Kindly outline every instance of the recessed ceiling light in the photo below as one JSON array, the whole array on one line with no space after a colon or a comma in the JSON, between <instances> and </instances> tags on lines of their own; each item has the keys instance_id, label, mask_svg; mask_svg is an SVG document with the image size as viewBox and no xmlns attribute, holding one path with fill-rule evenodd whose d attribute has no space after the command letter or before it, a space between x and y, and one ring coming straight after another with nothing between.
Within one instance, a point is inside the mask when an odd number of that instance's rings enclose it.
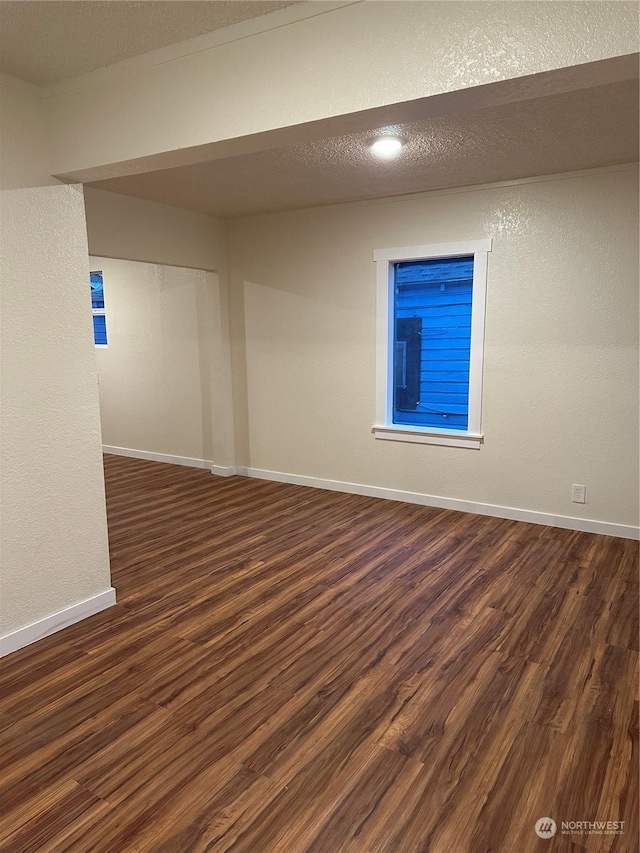
<instances>
[{"instance_id":1,"label":"recessed ceiling light","mask_svg":"<svg viewBox=\"0 0 640 853\"><path fill-rule=\"evenodd\" d=\"M385 136L377 139L371 144L370 149L375 156L381 159L392 159L398 155L404 144L403 140L397 137L391 136Z\"/></svg>"}]
</instances>

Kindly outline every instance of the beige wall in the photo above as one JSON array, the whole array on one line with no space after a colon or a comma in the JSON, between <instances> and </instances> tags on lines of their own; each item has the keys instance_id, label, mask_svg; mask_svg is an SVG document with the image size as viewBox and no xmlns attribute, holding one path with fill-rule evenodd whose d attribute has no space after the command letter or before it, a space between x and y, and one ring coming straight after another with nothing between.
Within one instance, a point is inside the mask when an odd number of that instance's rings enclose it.
<instances>
[{"instance_id":1,"label":"beige wall","mask_svg":"<svg viewBox=\"0 0 640 853\"><path fill-rule=\"evenodd\" d=\"M108 338L108 347L96 349L98 368L103 445L204 460L220 460L220 442L213 411L218 376L216 332L218 328L218 279L217 274L196 270L92 257L90 268L103 270Z\"/></svg>"},{"instance_id":2,"label":"beige wall","mask_svg":"<svg viewBox=\"0 0 640 853\"><path fill-rule=\"evenodd\" d=\"M50 173L45 105L39 88L6 75L0 75L0 186L4 189L11 189L56 184L60 183Z\"/></svg>"},{"instance_id":3,"label":"beige wall","mask_svg":"<svg viewBox=\"0 0 640 853\"><path fill-rule=\"evenodd\" d=\"M65 623L54 615L110 590L110 583L96 369L87 286L88 259L82 188L58 185L50 176L44 140L45 126L42 102L35 88L17 81L2 79L0 155L2 184L0 219L1 333L0 425L2 461L0 479L2 563L0 574L0 634L4 636L51 617L47 630ZM8 649L37 638L40 628L14 644L14 639L7 642Z\"/></svg>"},{"instance_id":4,"label":"beige wall","mask_svg":"<svg viewBox=\"0 0 640 853\"><path fill-rule=\"evenodd\" d=\"M638 220L637 169L624 167L613 171L382 201L253 217L230 222L228 247L232 307L237 463L257 468L629 525L638 524ZM486 238L495 239L489 261L484 388L484 445L480 451L375 440L371 435L375 404L375 274L372 256L375 248ZM571 502L571 483L587 484L586 506Z\"/></svg>"},{"instance_id":5,"label":"beige wall","mask_svg":"<svg viewBox=\"0 0 640 853\"><path fill-rule=\"evenodd\" d=\"M222 220L169 206L86 187L85 198L89 251L92 255L217 271L224 277L226 270L226 229Z\"/></svg>"},{"instance_id":6,"label":"beige wall","mask_svg":"<svg viewBox=\"0 0 640 853\"><path fill-rule=\"evenodd\" d=\"M110 272L106 288L110 342L108 351L98 351L103 439L104 445L208 460L222 466L233 465L234 447L226 269L226 224L219 219L168 206L85 187L85 199L89 248L92 256L104 256L105 260L91 262ZM139 341L133 332L136 310L151 311L159 336L153 337L143 328ZM189 402L183 412L175 403L185 395ZM148 354L142 362L139 355L144 346ZM164 400L165 414L157 416ZM128 264L123 261L149 262Z\"/></svg>"},{"instance_id":7,"label":"beige wall","mask_svg":"<svg viewBox=\"0 0 640 853\"><path fill-rule=\"evenodd\" d=\"M109 590L110 586L95 357L93 348L87 279L88 269L82 190L72 185L3 190L1 262L2 282L1 384L0 389L2 448L1 491L2 570L0 576L2 632L3 636Z\"/></svg>"}]
</instances>

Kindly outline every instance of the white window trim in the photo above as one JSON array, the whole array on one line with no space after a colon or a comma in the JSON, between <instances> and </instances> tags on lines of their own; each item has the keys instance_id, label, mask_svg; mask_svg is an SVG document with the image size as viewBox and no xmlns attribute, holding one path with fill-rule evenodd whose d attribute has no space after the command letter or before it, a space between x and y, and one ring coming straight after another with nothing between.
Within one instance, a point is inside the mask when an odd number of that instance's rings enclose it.
<instances>
[{"instance_id":1,"label":"white window trim","mask_svg":"<svg viewBox=\"0 0 640 853\"><path fill-rule=\"evenodd\" d=\"M480 449L483 439L481 427L485 315L488 254L492 249L491 238L470 241L424 245L375 250L374 255L377 274L377 338L376 361L376 422L372 429L374 436L379 439ZM468 430L441 430L393 423L393 368L394 314L394 262L462 256L474 255L471 328Z\"/></svg>"}]
</instances>

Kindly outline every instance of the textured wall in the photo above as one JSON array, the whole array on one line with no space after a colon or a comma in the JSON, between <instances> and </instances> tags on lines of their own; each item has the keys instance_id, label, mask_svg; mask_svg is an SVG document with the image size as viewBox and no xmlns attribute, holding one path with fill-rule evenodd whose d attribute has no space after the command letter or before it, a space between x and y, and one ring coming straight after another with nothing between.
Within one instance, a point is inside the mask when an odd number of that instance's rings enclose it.
<instances>
[{"instance_id":1,"label":"textured wall","mask_svg":"<svg viewBox=\"0 0 640 853\"><path fill-rule=\"evenodd\" d=\"M104 80L86 78L70 83L47 101L51 122L51 151L54 174L64 174L109 163L109 169L85 180L110 177L126 173L114 164L143 156L169 154L155 162L154 169L177 164L181 149L213 143L384 106L637 52L637 4L620 2L508 2L367 2L357 3L260 34L129 73L121 67L117 76ZM347 122L327 135L336 136L350 129ZM390 123L400 121L397 111ZM529 81L522 90L532 92Z\"/></svg>"},{"instance_id":2,"label":"textured wall","mask_svg":"<svg viewBox=\"0 0 640 853\"><path fill-rule=\"evenodd\" d=\"M638 208L636 168L627 166L618 171L465 191L445 191L425 196L268 215L232 221L228 242L232 301L237 460L240 465L631 525L638 524ZM495 249L489 257L483 424L486 442L480 451L374 440L371 434L375 403L375 274L372 256L375 248L475 239L493 236ZM571 483L587 484L586 506L571 503Z\"/></svg>"},{"instance_id":3,"label":"textured wall","mask_svg":"<svg viewBox=\"0 0 640 853\"><path fill-rule=\"evenodd\" d=\"M91 316L87 280L88 268L82 190L69 185L2 191L2 264L1 415L2 444L1 503L2 570L0 578L2 633L8 633L107 590L110 586L95 358L91 335Z\"/></svg>"},{"instance_id":4,"label":"textured wall","mask_svg":"<svg viewBox=\"0 0 640 853\"><path fill-rule=\"evenodd\" d=\"M100 381L99 385L103 443L107 445L201 459L213 459L212 374L214 367L214 318L217 275L203 271L91 257L91 269L103 269L108 338L108 348L96 350Z\"/></svg>"}]
</instances>

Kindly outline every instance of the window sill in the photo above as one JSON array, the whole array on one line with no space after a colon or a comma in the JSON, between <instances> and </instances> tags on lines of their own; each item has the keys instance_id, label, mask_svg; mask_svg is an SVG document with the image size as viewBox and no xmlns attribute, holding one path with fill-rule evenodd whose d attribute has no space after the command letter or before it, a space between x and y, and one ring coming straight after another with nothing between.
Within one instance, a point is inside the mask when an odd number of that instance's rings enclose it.
<instances>
[{"instance_id":1,"label":"window sill","mask_svg":"<svg viewBox=\"0 0 640 853\"><path fill-rule=\"evenodd\" d=\"M377 439L458 447L476 449L480 449L484 435L452 430L442 431L396 425L391 426L373 425L372 432Z\"/></svg>"}]
</instances>

